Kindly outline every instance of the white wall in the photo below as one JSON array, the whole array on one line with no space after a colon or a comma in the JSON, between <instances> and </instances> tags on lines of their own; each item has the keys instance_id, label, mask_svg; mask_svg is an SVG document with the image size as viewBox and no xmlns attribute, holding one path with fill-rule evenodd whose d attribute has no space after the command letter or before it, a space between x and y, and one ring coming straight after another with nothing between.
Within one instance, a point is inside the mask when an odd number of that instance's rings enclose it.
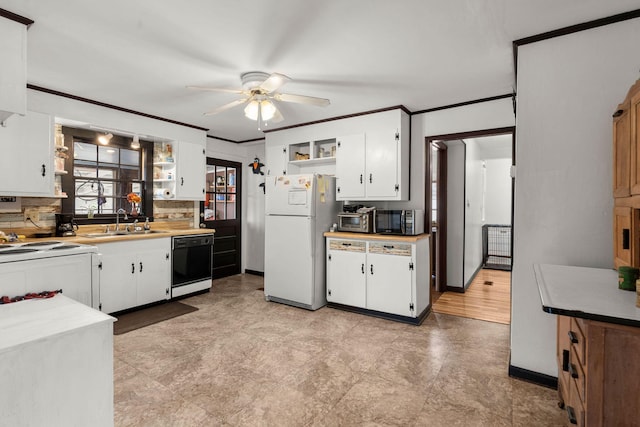
<instances>
[{"instance_id":1,"label":"white wall","mask_svg":"<svg viewBox=\"0 0 640 427\"><path fill-rule=\"evenodd\" d=\"M466 147L465 172L465 190L463 198L465 205L464 224L465 222L464 253L464 267L463 271L464 279L464 286L468 287L475 273L482 263L482 234L483 186L483 165L482 152L475 139L465 140Z\"/></svg>"},{"instance_id":2,"label":"white wall","mask_svg":"<svg viewBox=\"0 0 640 427\"><path fill-rule=\"evenodd\" d=\"M465 198L464 194L465 188L465 144L460 140L446 141L447 149L447 238L446 252L447 258L446 274L447 286L451 287L460 288L464 288L463 262L464 246Z\"/></svg>"},{"instance_id":3,"label":"white wall","mask_svg":"<svg viewBox=\"0 0 640 427\"><path fill-rule=\"evenodd\" d=\"M512 180L510 174L510 170L512 162L511 158L503 159L485 159L486 170L485 181L485 202L484 200L485 213L484 224L492 224L507 225L511 224L511 192Z\"/></svg>"},{"instance_id":4,"label":"white wall","mask_svg":"<svg viewBox=\"0 0 640 427\"><path fill-rule=\"evenodd\" d=\"M612 268L612 114L638 76L640 65L637 43L640 38L640 19L635 19L520 47L518 54L518 88L514 236L514 263L512 277L511 364L516 367L553 376L557 375L555 356L556 317L543 312L533 271L533 263L547 263Z\"/></svg>"},{"instance_id":5,"label":"white wall","mask_svg":"<svg viewBox=\"0 0 640 427\"><path fill-rule=\"evenodd\" d=\"M264 176L254 174L248 166L256 156L264 163L264 141L252 143L237 144L213 138L207 138L207 157L239 162L242 166L242 190L241 235L241 271L247 269L262 272L264 271L264 194L259 184L264 182Z\"/></svg>"}]
</instances>

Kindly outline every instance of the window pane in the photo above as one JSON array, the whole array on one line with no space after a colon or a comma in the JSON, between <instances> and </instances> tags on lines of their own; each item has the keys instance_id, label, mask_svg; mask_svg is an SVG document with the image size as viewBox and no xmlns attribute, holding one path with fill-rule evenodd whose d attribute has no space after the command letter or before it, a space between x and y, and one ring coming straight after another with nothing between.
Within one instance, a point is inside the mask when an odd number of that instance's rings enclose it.
<instances>
[{"instance_id":1,"label":"window pane","mask_svg":"<svg viewBox=\"0 0 640 427\"><path fill-rule=\"evenodd\" d=\"M121 177L120 175L119 179L124 180L136 180L140 179L139 173L139 169L124 168L124 167L120 169Z\"/></svg>"},{"instance_id":2,"label":"window pane","mask_svg":"<svg viewBox=\"0 0 640 427\"><path fill-rule=\"evenodd\" d=\"M233 187L234 189L234 190L228 190L233 192L235 191L235 185L236 170L237 169L229 167L231 168L227 168L227 183L228 187Z\"/></svg>"},{"instance_id":3,"label":"window pane","mask_svg":"<svg viewBox=\"0 0 640 427\"><path fill-rule=\"evenodd\" d=\"M99 185L100 185L97 181L93 180L84 180L76 179L76 185L75 192L76 196L85 196L89 195L92 196L97 196L99 192Z\"/></svg>"},{"instance_id":4,"label":"window pane","mask_svg":"<svg viewBox=\"0 0 640 427\"><path fill-rule=\"evenodd\" d=\"M97 177L97 167L93 166L74 166L74 175L78 177Z\"/></svg>"},{"instance_id":5,"label":"window pane","mask_svg":"<svg viewBox=\"0 0 640 427\"><path fill-rule=\"evenodd\" d=\"M85 143L79 142L74 142L74 159L80 160L84 160L97 161L97 154L96 145L92 144Z\"/></svg>"},{"instance_id":6,"label":"window pane","mask_svg":"<svg viewBox=\"0 0 640 427\"><path fill-rule=\"evenodd\" d=\"M121 157L120 162L121 160L121 164L127 165L131 165L135 166L139 165L139 152L134 150L125 149L121 149L121 154L120 152Z\"/></svg>"},{"instance_id":7,"label":"window pane","mask_svg":"<svg viewBox=\"0 0 640 427\"><path fill-rule=\"evenodd\" d=\"M115 195L114 192L114 187L115 189L114 183L110 182L102 182L100 183L101 187L101 190L103 195L107 196L111 196Z\"/></svg>"},{"instance_id":8,"label":"window pane","mask_svg":"<svg viewBox=\"0 0 640 427\"><path fill-rule=\"evenodd\" d=\"M225 205L224 200L217 200L216 203L216 220L222 220L226 219L225 212ZM222 196L224 199L224 196L220 195L218 197Z\"/></svg>"},{"instance_id":9,"label":"window pane","mask_svg":"<svg viewBox=\"0 0 640 427\"><path fill-rule=\"evenodd\" d=\"M112 147L103 147L101 145L98 149L98 161L101 163L118 163L119 157L119 149Z\"/></svg>"},{"instance_id":10,"label":"window pane","mask_svg":"<svg viewBox=\"0 0 640 427\"><path fill-rule=\"evenodd\" d=\"M236 204L233 202L228 202L226 206L226 219L236 219L236 208L235 210ZM231 195L227 197L236 197L233 195Z\"/></svg>"},{"instance_id":11,"label":"window pane","mask_svg":"<svg viewBox=\"0 0 640 427\"><path fill-rule=\"evenodd\" d=\"M112 168L108 168L101 167L98 171L98 176L99 178L110 179L116 179L116 170Z\"/></svg>"}]
</instances>

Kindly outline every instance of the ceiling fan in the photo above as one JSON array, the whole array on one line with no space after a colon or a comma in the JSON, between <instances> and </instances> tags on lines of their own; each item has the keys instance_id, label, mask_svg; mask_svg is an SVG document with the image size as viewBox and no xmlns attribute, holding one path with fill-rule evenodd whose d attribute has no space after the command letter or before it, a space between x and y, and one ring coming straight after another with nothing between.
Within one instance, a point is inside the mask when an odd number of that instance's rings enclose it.
<instances>
[{"instance_id":1,"label":"ceiling fan","mask_svg":"<svg viewBox=\"0 0 640 427\"><path fill-rule=\"evenodd\" d=\"M231 89L196 86L188 86L186 88L209 91L231 93L242 95L241 98L204 113L204 115L214 115L247 102L244 112L246 117L257 122L259 131L262 125L266 126L268 121L276 123L282 121L283 117L273 101L290 102L324 107L330 104L330 100L322 98L278 92L278 89L292 79L285 75L277 73L270 74L257 71L252 71L241 74L242 89Z\"/></svg>"}]
</instances>

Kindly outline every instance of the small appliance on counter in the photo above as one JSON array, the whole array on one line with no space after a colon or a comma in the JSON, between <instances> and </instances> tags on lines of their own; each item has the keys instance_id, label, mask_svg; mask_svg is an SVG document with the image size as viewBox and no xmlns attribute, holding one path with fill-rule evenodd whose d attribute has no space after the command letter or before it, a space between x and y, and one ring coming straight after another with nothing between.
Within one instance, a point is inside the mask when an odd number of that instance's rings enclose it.
<instances>
[{"instance_id":1,"label":"small appliance on counter","mask_svg":"<svg viewBox=\"0 0 640 427\"><path fill-rule=\"evenodd\" d=\"M338 231L366 233L374 233L374 216L376 209L375 207L365 207L362 205L343 205L343 212L338 213Z\"/></svg>"},{"instance_id":2,"label":"small appliance on counter","mask_svg":"<svg viewBox=\"0 0 640 427\"><path fill-rule=\"evenodd\" d=\"M424 210L376 210L375 215L375 233L383 234L406 235L418 235L424 233Z\"/></svg>"},{"instance_id":3,"label":"small appliance on counter","mask_svg":"<svg viewBox=\"0 0 640 427\"><path fill-rule=\"evenodd\" d=\"M78 226L74 219L73 214L55 214L56 222L56 228L55 237L68 237L76 235L75 231L78 230Z\"/></svg>"}]
</instances>

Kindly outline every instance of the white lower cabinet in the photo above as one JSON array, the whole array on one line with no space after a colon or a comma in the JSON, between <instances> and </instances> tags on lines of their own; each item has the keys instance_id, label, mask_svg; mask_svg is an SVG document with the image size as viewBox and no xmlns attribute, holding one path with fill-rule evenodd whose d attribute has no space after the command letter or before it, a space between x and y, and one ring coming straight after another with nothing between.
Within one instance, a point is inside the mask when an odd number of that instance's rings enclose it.
<instances>
[{"instance_id":1,"label":"white lower cabinet","mask_svg":"<svg viewBox=\"0 0 640 427\"><path fill-rule=\"evenodd\" d=\"M338 240L328 239L327 245L328 249L327 262L327 301L362 308L366 308L366 242L362 241Z\"/></svg>"},{"instance_id":2,"label":"white lower cabinet","mask_svg":"<svg viewBox=\"0 0 640 427\"><path fill-rule=\"evenodd\" d=\"M370 240L327 237L327 301L333 303L411 318L417 318L426 313L430 305L429 278L430 274L429 235L412 237L389 237L389 240Z\"/></svg>"},{"instance_id":3,"label":"white lower cabinet","mask_svg":"<svg viewBox=\"0 0 640 427\"><path fill-rule=\"evenodd\" d=\"M106 313L111 313L159 301L169 299L171 282L171 238L161 238L98 244L98 250L101 255L102 265L100 272L100 310Z\"/></svg>"}]
</instances>

